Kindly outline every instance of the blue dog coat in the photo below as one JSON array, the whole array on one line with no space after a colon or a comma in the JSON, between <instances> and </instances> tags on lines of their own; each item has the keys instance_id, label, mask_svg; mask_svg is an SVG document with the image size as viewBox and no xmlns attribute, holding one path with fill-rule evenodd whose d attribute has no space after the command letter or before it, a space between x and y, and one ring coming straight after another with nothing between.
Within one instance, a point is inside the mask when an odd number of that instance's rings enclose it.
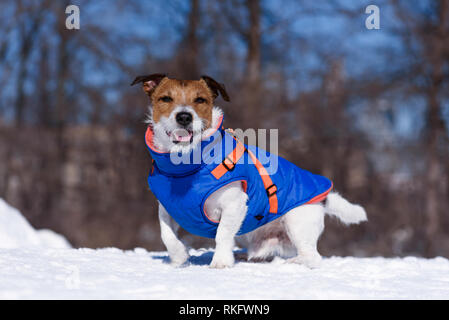
<instances>
[{"instance_id":1,"label":"blue dog coat","mask_svg":"<svg viewBox=\"0 0 449 320\"><path fill-rule=\"evenodd\" d=\"M257 147L244 145L222 127L223 117L212 135L203 139L189 155L173 154L160 152L152 144L153 129L148 128L146 134L146 142L153 160L153 167L148 179L149 187L167 211L182 228L195 235L211 238L215 237L219 222L210 219L205 211L205 202L213 192L232 182L241 181L244 189L248 196L246 216L237 234L241 235L247 233L280 217L290 210L303 204L314 203L324 200L332 188L332 182L325 177L313 174L300 168L286 160ZM264 164L259 160L263 157L271 160ZM273 159L277 160L277 167L273 171Z\"/></svg>"}]
</instances>

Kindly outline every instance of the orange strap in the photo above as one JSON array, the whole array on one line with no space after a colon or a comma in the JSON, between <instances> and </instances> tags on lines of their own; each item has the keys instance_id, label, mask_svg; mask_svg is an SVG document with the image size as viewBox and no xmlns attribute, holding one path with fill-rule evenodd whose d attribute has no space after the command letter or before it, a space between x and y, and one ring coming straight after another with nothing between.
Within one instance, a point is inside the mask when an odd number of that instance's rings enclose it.
<instances>
[{"instance_id":1,"label":"orange strap","mask_svg":"<svg viewBox=\"0 0 449 320\"><path fill-rule=\"evenodd\" d=\"M275 214L277 213L278 209L278 201L276 193L277 193L277 187L273 182L268 173L261 163L260 162L252 152L248 150L248 152L251 158L259 172L259 174L262 179L267 195L269 200L270 208L269 212Z\"/></svg>"},{"instance_id":2,"label":"orange strap","mask_svg":"<svg viewBox=\"0 0 449 320\"><path fill-rule=\"evenodd\" d=\"M250 156L260 175L262 180L269 200L270 208L269 212L275 214L277 213L278 209L277 188L270 177L267 171L256 157L251 151L247 150L243 144L234 137L237 142L236 148L223 160L221 164L216 167L211 173L216 179L220 179L225 173L234 169L236 164L243 155L246 150Z\"/></svg>"},{"instance_id":3,"label":"orange strap","mask_svg":"<svg viewBox=\"0 0 449 320\"><path fill-rule=\"evenodd\" d=\"M331 184L331 186L328 190L321 194L313 198L306 203L307 204L311 204L318 203L326 199L327 196L333 188L333 184Z\"/></svg>"},{"instance_id":4,"label":"orange strap","mask_svg":"<svg viewBox=\"0 0 449 320\"><path fill-rule=\"evenodd\" d=\"M156 160L152 159L152 163L151 170L150 174L152 175L154 172L155 161Z\"/></svg>"},{"instance_id":5,"label":"orange strap","mask_svg":"<svg viewBox=\"0 0 449 320\"><path fill-rule=\"evenodd\" d=\"M213 176L217 179L220 179L226 172L234 170L236 164L243 155L246 149L243 144L239 141L237 141L237 144L235 149L229 154L225 158L220 165L219 165L211 172Z\"/></svg>"}]
</instances>

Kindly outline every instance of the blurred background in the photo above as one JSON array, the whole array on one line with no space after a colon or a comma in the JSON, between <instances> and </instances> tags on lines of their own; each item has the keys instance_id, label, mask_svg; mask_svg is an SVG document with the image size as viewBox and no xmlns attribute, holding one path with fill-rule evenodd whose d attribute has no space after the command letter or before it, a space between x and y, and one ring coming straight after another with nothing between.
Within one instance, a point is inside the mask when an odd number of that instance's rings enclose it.
<instances>
[{"instance_id":1,"label":"blurred background","mask_svg":"<svg viewBox=\"0 0 449 320\"><path fill-rule=\"evenodd\" d=\"M35 228L49 228L66 236L75 247L118 247L124 249L143 247L149 250L164 250L160 237L155 200L146 183L151 161L144 142L144 118L149 103L141 88L129 86L136 75L165 72L172 77L194 79L206 74L225 84L231 99L230 103L216 100L226 113L225 127L279 129L279 154L303 168L332 178L337 191L353 202L362 204L368 212L369 222L348 228L326 217L326 229L319 243L319 249L323 255L390 256L449 256L449 0L320 1L274 0L153 0L149 1L99 0L94 1L2 0L0 4L0 196L22 212ZM380 10L380 30L368 30L365 25L367 5L376 4ZM71 4L79 5L80 30L67 30L65 8ZM213 246L214 242L183 233L183 238L194 247Z\"/></svg>"}]
</instances>

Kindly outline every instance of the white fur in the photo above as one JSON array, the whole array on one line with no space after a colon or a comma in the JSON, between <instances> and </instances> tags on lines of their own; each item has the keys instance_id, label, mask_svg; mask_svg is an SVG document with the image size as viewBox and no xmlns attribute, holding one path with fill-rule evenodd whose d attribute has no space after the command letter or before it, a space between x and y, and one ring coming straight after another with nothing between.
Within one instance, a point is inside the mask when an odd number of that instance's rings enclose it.
<instances>
[{"instance_id":1,"label":"white fur","mask_svg":"<svg viewBox=\"0 0 449 320\"><path fill-rule=\"evenodd\" d=\"M177 237L176 233L179 227L174 220L168 213L164 207L159 203L159 217L161 232L161 236L162 240L166 247L170 257L172 265L176 266L180 266L186 262L188 258L188 254L186 249L184 245Z\"/></svg>"},{"instance_id":2,"label":"white fur","mask_svg":"<svg viewBox=\"0 0 449 320\"><path fill-rule=\"evenodd\" d=\"M357 224L363 221L367 220L366 213L362 206L352 204L342 197L337 193L332 193L327 196L325 209L327 213L336 217L346 224Z\"/></svg>"},{"instance_id":3,"label":"white fur","mask_svg":"<svg viewBox=\"0 0 449 320\"><path fill-rule=\"evenodd\" d=\"M217 231L215 239L216 243L216 248L210 267L217 268L231 267L234 263L233 249L235 245L234 239L245 217L247 209L247 204L248 197L242 188L241 182L233 182L221 188L218 192L214 192L209 199L207 210L218 211L220 214L217 220L220 222Z\"/></svg>"},{"instance_id":4,"label":"white fur","mask_svg":"<svg viewBox=\"0 0 449 320\"><path fill-rule=\"evenodd\" d=\"M212 123L206 130L206 121L197 115L193 107L186 105L176 106L168 117L163 116L157 123L153 122L152 110L151 106L146 122L152 125L154 134L153 143L156 148L162 152L168 152L175 153L179 152L184 153L189 153L202 139L202 137L209 135L216 127L221 116L222 112L220 108L214 107L212 111ZM189 144L175 144L167 134L167 132L171 132L180 127L175 120L176 114L183 111L192 113L193 121L191 125L191 128L193 132L193 141Z\"/></svg>"},{"instance_id":5,"label":"white fur","mask_svg":"<svg viewBox=\"0 0 449 320\"><path fill-rule=\"evenodd\" d=\"M303 264L311 268L319 267L321 257L317 250L317 242L324 228L324 215L327 213L337 217L347 224L356 223L366 220L366 213L360 205L353 205L336 193L330 193L327 198L326 205L318 204L302 205L291 210L280 218L257 229L245 235L237 237L238 242L248 248L248 260L264 260L277 255L290 258L287 262ZM231 267L234 263L233 249L235 237L246 215L248 195L244 192L240 180L229 184L214 192L205 203L205 211L212 220L219 221L216 237L216 249L210 267L215 268ZM160 204L159 213L162 239L167 249L173 265L182 265L187 261L188 257L186 248L176 236L177 225L173 219L169 216L164 207ZM162 134L167 130L176 126L175 118L171 116L153 125L154 131L154 145L164 150L188 152L202 139L194 140L192 144L181 148L170 141L166 141ZM218 107L214 107L212 125L199 136L200 137L208 134L215 129L223 112ZM197 114L189 110L194 116L194 121L198 121ZM203 125L205 121L200 121Z\"/></svg>"}]
</instances>

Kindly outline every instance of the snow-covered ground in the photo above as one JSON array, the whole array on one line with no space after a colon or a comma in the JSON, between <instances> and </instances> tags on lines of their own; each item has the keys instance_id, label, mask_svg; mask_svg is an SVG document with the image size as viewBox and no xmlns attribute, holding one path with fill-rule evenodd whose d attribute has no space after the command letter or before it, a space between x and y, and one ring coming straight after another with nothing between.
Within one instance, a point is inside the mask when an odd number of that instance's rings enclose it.
<instances>
[{"instance_id":1,"label":"snow-covered ground","mask_svg":"<svg viewBox=\"0 0 449 320\"><path fill-rule=\"evenodd\" d=\"M169 266L167 252L150 252L140 248L130 251L124 251L114 248L96 249L73 249L68 247L64 239L57 235L47 233L46 241L33 240L29 243L16 240L14 246L0 248L0 299L449 299L449 260L442 258L428 260L410 257L401 259L371 258L325 258L320 268L311 270L299 265L285 263L284 259L276 259L269 263L252 263L237 261L234 268L218 270L208 268L214 250L190 250L191 257L187 266L180 268ZM0 201L0 231L2 239L8 239L3 233L7 234L11 243L15 235L19 240L23 235L18 227L30 224L15 224L15 230L10 232L8 228L1 225L5 223L11 224L11 216L5 217L9 213L19 214ZM30 234L36 232L31 228Z\"/></svg>"},{"instance_id":2,"label":"snow-covered ground","mask_svg":"<svg viewBox=\"0 0 449 320\"><path fill-rule=\"evenodd\" d=\"M5 299L203 299L449 299L449 261L442 258L430 260L412 258L398 259L370 258L326 258L321 268L313 270L297 265L287 264L281 259L268 263L254 263L238 262L234 268L220 270L210 269L208 265L212 256L212 250L191 250L192 257L188 266L181 268L173 268L167 262L167 254L163 252L148 252L143 249L126 251L111 248L98 250L88 249L36 249L0 250L0 298Z\"/></svg>"},{"instance_id":3,"label":"snow-covered ground","mask_svg":"<svg viewBox=\"0 0 449 320\"><path fill-rule=\"evenodd\" d=\"M68 241L62 236L50 230L45 229L41 230L35 230L22 215L18 210L7 204L4 200L0 198L0 249L11 249L25 247L40 247L63 248L69 248L71 247ZM2 257L0 255L0 262Z\"/></svg>"}]
</instances>

